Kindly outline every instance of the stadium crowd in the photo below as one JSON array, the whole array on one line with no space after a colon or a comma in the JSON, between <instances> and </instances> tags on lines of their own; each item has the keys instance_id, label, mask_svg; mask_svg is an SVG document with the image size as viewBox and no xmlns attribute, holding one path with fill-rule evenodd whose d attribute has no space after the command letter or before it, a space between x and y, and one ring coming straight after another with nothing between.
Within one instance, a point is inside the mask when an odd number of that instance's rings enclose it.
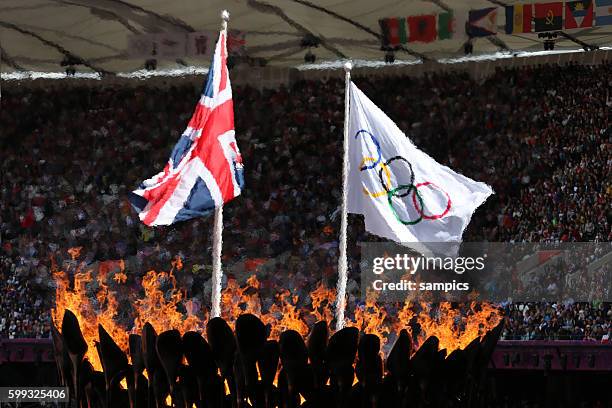
<instances>
[{"instance_id":1,"label":"stadium crowd","mask_svg":"<svg viewBox=\"0 0 612 408\"><path fill-rule=\"evenodd\" d=\"M0 115L0 183L0 337L47 337L53 287L52 264L64 267L69 263L68 248L82 247L80 260L87 264L110 259L130 258L130 273L137 277L150 269L165 270L175 256L181 257L189 273L176 275L192 297L205 304L210 288L209 275L211 219L199 219L165 228L143 227L125 197L140 181L160 171L191 114L200 89L189 85L163 87L76 87L68 90L59 84L43 88L13 87L3 90ZM421 77L355 78L357 85L396 122L417 145L439 161L469 177L489 183L496 192L476 213L464 236L464 240L565 242L569 241L612 241L612 150L610 126L612 70L609 62L598 66L578 65L526 67L500 70L482 83L461 72ZM274 90L234 87L237 139L245 164L246 187L241 197L226 205L223 264L242 263L246 271L267 270L259 276L264 288L284 287L305 294L315 280L334 284L337 262L343 109L343 82L337 80L300 82ZM511 303L505 306L507 323L504 337L521 339L568 338L610 341L612 310L609 303L560 303ZM376 239L365 232L360 217L350 216L350 302L358 302L359 249L355 242Z\"/></svg>"}]
</instances>

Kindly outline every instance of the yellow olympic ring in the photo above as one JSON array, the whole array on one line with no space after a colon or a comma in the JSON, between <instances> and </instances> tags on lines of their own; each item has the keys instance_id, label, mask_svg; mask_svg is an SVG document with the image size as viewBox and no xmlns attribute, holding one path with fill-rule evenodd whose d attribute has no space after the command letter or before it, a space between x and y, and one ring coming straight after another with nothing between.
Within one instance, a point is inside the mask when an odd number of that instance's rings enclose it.
<instances>
[{"instance_id":1,"label":"yellow olympic ring","mask_svg":"<svg viewBox=\"0 0 612 408\"><path fill-rule=\"evenodd\" d=\"M362 190L365 195L375 198L387 195L387 191L384 190L379 192L374 193L370 193L364 186ZM381 162L381 165L387 177L388 185L391 185L391 173L388 166L385 163ZM364 164L367 162L374 162L377 160L372 157L364 157L360 163L359 168L363 168Z\"/></svg>"}]
</instances>

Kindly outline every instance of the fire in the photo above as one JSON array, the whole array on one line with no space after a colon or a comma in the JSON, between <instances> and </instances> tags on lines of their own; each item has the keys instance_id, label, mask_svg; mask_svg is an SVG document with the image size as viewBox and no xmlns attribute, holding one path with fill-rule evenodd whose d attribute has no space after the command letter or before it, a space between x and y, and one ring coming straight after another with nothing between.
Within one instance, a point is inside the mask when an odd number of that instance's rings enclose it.
<instances>
[{"instance_id":1,"label":"fire","mask_svg":"<svg viewBox=\"0 0 612 408\"><path fill-rule=\"evenodd\" d=\"M404 304L392 325L392 332L398 332L402 329L407 329L409 333L413 334L413 340L417 349L419 345L430 336L436 336L439 340L439 349L446 349L448 354L457 349L463 349L477 337L481 337L498 324L502 318L501 311L491 304L485 302L479 303L474 301L467 305L461 305L454 307L450 302L443 302L436 304L421 302L417 305L410 302ZM416 335L413 331L413 324L417 328Z\"/></svg>"},{"instance_id":2,"label":"fire","mask_svg":"<svg viewBox=\"0 0 612 408\"><path fill-rule=\"evenodd\" d=\"M257 377L260 382L262 379L262 378L259 366L259 362L257 361L256 360L256 365Z\"/></svg>"},{"instance_id":3,"label":"fire","mask_svg":"<svg viewBox=\"0 0 612 408\"><path fill-rule=\"evenodd\" d=\"M177 287L175 273L183 268L182 260L176 257L169 272L148 271L141 279L142 290L136 293L125 286L129 279L123 261L109 261L100 263L96 269L85 270L83 263L74 267L72 286L69 274L54 266L54 276L56 283L56 305L52 312L53 322L60 329L65 309L69 309L76 315L88 347L87 358L97 371L102 369L95 347L99 323L103 326L121 349L128 352L128 333L139 333L146 322L150 322L158 333L175 328L182 333L192 330L204 333L209 311L197 309L198 302L187 298L185 293ZM390 346L401 329L406 329L413 335L414 351L430 335L440 339L440 348L449 352L465 347L474 339L483 335L497 325L502 318L501 311L492 304L473 302L458 306L447 303L435 304L408 300L403 304L382 304L369 293L364 304L349 307L346 314L352 317L346 325L357 327L361 332L380 336L384 350ZM263 303L259 296L261 284L254 274L242 284L230 277L222 294L222 315L232 327L240 314L249 313L257 315L269 328L269 337L276 340L284 330L293 329L305 337L316 321L327 321L331 328L334 317L333 310L336 294L334 288L327 288L322 282L311 292L308 299L302 299L285 288L277 292L271 304ZM80 248L73 248L68 251L75 263L80 254Z\"/></svg>"},{"instance_id":4,"label":"fire","mask_svg":"<svg viewBox=\"0 0 612 408\"><path fill-rule=\"evenodd\" d=\"M71 257L73 261L77 259L80 255L80 251L82 250L82 247L75 247L68 249L68 253Z\"/></svg>"},{"instance_id":5,"label":"fire","mask_svg":"<svg viewBox=\"0 0 612 408\"><path fill-rule=\"evenodd\" d=\"M383 341L388 338L391 331L391 326L389 325L388 314L384 305L381 305L376 302L376 296L370 291L366 296L366 302L364 306L356 308L354 312L354 322L349 322L349 326L357 327L362 332L368 334L377 334Z\"/></svg>"},{"instance_id":6,"label":"fire","mask_svg":"<svg viewBox=\"0 0 612 408\"><path fill-rule=\"evenodd\" d=\"M293 295L285 289L275 296L275 301L270 308L268 313L261 316L262 321L271 326L271 331L270 336L273 338L279 338L282 332L288 330L295 330L303 336L308 335L309 327L305 322L303 313L297 305L299 299L297 295Z\"/></svg>"},{"instance_id":7,"label":"fire","mask_svg":"<svg viewBox=\"0 0 612 408\"><path fill-rule=\"evenodd\" d=\"M65 309L71 310L77 318L83 335L88 345L86 357L97 371L103 369L95 347L98 335L98 324L102 325L121 349L127 353L129 346L128 341L130 329L135 332L140 332L144 323L150 322L158 333L175 327L183 333L189 330L203 330L208 315L200 317L194 315L186 316L178 310L184 299L182 292L177 288L173 270L183 267L179 258L172 263L173 269L169 272L159 272L151 271L142 278L144 296L139 298L136 294L129 293L124 295L126 308L132 305L133 326L129 327L119 323L119 311L126 313L124 305L120 307L119 294L125 292L127 277L124 270L125 266L124 261L111 261L101 262L96 270L83 271L84 264L76 265L72 288L68 273L60 270L54 265L54 276L56 284L56 304L51 313L54 324L60 329ZM80 255L80 248L68 250L74 261Z\"/></svg>"},{"instance_id":8,"label":"fire","mask_svg":"<svg viewBox=\"0 0 612 408\"><path fill-rule=\"evenodd\" d=\"M52 317L56 326L60 328L65 309L69 309L76 315L84 337L88 345L87 357L96 370L101 370L101 364L95 348L98 330L98 324L102 325L120 347L126 351L128 344L128 334L126 328L118 323L116 318L119 303L116 296L116 291L109 287L109 269L101 269L94 280L91 270L83 272L83 264L77 266L74 278L74 284L71 289L69 275L62 271L54 270L54 276L56 283L56 307L52 311ZM74 260L80 249L76 249L70 253Z\"/></svg>"},{"instance_id":9,"label":"fire","mask_svg":"<svg viewBox=\"0 0 612 408\"><path fill-rule=\"evenodd\" d=\"M184 298L182 292L176 287L176 279L172 269L169 273L150 271L142 278L142 286L144 290L144 296L134 301L134 315L135 313L133 333L140 333L145 323L149 322L153 326L157 333L173 329L176 329L183 333L191 330L200 331L204 330L204 323L208 318L201 319L193 315L187 316L179 310L179 306L183 301ZM176 267L183 264L172 264ZM162 289L167 286L166 290Z\"/></svg>"},{"instance_id":10,"label":"fire","mask_svg":"<svg viewBox=\"0 0 612 408\"><path fill-rule=\"evenodd\" d=\"M230 278L225 289L222 294L222 317L232 326L239 315L245 313L251 313L259 316L263 323L270 326L270 338L277 339L283 331L293 329L303 335L308 335L309 327L317 321L324 319L331 322L332 318L331 306L335 297L333 290L325 288L321 283L310 295L311 308L299 306L300 300L297 295L292 295L289 290L284 289L275 295L274 303L264 312L263 305L259 295L261 285L256 276L252 274L242 287L235 278Z\"/></svg>"},{"instance_id":11,"label":"fire","mask_svg":"<svg viewBox=\"0 0 612 408\"><path fill-rule=\"evenodd\" d=\"M331 322L333 319L332 307L336 298L336 293L334 289L325 287L323 284L319 284L315 290L310 293L312 310L312 314L316 321L324 321Z\"/></svg>"},{"instance_id":12,"label":"fire","mask_svg":"<svg viewBox=\"0 0 612 408\"><path fill-rule=\"evenodd\" d=\"M127 276L125 273L121 272L114 275L113 280L118 283L123 284L125 284L127 281Z\"/></svg>"},{"instance_id":13,"label":"fire","mask_svg":"<svg viewBox=\"0 0 612 408\"><path fill-rule=\"evenodd\" d=\"M232 327L239 315L245 313L250 313L261 316L261 303L258 295L260 284L254 275L247 279L246 286L241 287L237 280L233 278L228 279L227 285L226 289L222 292L221 300L222 306L222 316Z\"/></svg>"}]
</instances>

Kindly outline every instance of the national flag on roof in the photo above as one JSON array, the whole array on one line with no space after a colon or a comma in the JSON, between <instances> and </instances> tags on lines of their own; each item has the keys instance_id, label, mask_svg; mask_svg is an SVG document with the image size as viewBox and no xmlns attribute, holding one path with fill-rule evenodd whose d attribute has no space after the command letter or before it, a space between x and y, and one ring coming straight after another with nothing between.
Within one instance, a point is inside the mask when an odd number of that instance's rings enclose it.
<instances>
[{"instance_id":1,"label":"national flag on roof","mask_svg":"<svg viewBox=\"0 0 612 408\"><path fill-rule=\"evenodd\" d=\"M506 6L506 23L505 30L506 34L529 33L532 31L533 4L516 4L511 6Z\"/></svg>"},{"instance_id":2,"label":"national flag on roof","mask_svg":"<svg viewBox=\"0 0 612 408\"><path fill-rule=\"evenodd\" d=\"M550 3L538 3L534 4L535 19L534 20L534 31L538 32L560 30L562 29L563 21L563 2L552 2Z\"/></svg>"},{"instance_id":3,"label":"national flag on roof","mask_svg":"<svg viewBox=\"0 0 612 408\"><path fill-rule=\"evenodd\" d=\"M407 33L406 18L387 18L379 20L379 22L383 37L383 45L387 46L396 47L402 44L406 44L407 40Z\"/></svg>"},{"instance_id":4,"label":"national flag on roof","mask_svg":"<svg viewBox=\"0 0 612 408\"><path fill-rule=\"evenodd\" d=\"M565 28L567 29L584 28L593 26L593 0L579 0L577 1L569 1L565 3L566 10L565 11Z\"/></svg>"},{"instance_id":5,"label":"national flag on roof","mask_svg":"<svg viewBox=\"0 0 612 408\"><path fill-rule=\"evenodd\" d=\"M596 0L595 19L595 25L598 26L612 25L612 0Z\"/></svg>"},{"instance_id":6,"label":"national flag on roof","mask_svg":"<svg viewBox=\"0 0 612 408\"><path fill-rule=\"evenodd\" d=\"M494 35L497 33L497 6L488 8L469 11L468 26L468 35L471 37L484 37Z\"/></svg>"},{"instance_id":7,"label":"national flag on roof","mask_svg":"<svg viewBox=\"0 0 612 408\"><path fill-rule=\"evenodd\" d=\"M455 20L454 16L452 12L446 12L438 14L438 40L452 39L456 29L455 24Z\"/></svg>"},{"instance_id":8,"label":"national flag on roof","mask_svg":"<svg viewBox=\"0 0 612 408\"><path fill-rule=\"evenodd\" d=\"M410 16L407 18L408 26L408 42L423 42L427 43L436 40L437 35L436 24L436 15L432 14L433 15L426 15Z\"/></svg>"},{"instance_id":9,"label":"national flag on roof","mask_svg":"<svg viewBox=\"0 0 612 408\"><path fill-rule=\"evenodd\" d=\"M175 146L163 171L144 181L129 197L142 222L148 226L167 225L193 218L207 215L240 194L244 184L242 159L235 138L232 92L227 64L227 33L223 29L220 33L204 90L198 102L193 115L186 129Z\"/></svg>"}]
</instances>

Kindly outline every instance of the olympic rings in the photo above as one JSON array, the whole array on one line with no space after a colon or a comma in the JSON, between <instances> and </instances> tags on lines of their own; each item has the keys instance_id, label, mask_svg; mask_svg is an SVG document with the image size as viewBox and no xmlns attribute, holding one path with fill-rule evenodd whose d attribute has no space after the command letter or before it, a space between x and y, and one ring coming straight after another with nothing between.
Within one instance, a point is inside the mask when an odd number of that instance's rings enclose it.
<instances>
[{"instance_id":1,"label":"olympic rings","mask_svg":"<svg viewBox=\"0 0 612 408\"><path fill-rule=\"evenodd\" d=\"M391 184L391 173L389 170L388 166L385 164L381 164L380 176L382 181L382 174L383 170L384 170L386 177L387 175L388 183ZM387 191L381 191L374 193L370 193L364 186L363 189L364 194L369 196L375 198L383 196L387 194ZM375 161L375 159L371 157L365 157L362 160L361 164L360 162L360 168L363 168L363 165L368 161Z\"/></svg>"},{"instance_id":2,"label":"olympic rings","mask_svg":"<svg viewBox=\"0 0 612 408\"><path fill-rule=\"evenodd\" d=\"M451 207L451 199L448 193L432 182L426 181L428 182L419 183L415 186L414 193L412 198L414 207L424 219L431 219L429 220L439 219L445 216L449 211ZM418 193L418 188L423 186L427 186L429 185L435 187L446 195L447 199L447 205L445 210L441 214L433 215L426 215L424 212L423 203L422 199L419 198L421 209L417 204L417 197L419 197Z\"/></svg>"},{"instance_id":3,"label":"olympic rings","mask_svg":"<svg viewBox=\"0 0 612 408\"><path fill-rule=\"evenodd\" d=\"M391 190L387 193L389 205L394 215L399 222L405 225L414 225L422 221L423 217L424 218L422 213L419 213L419 218L415 220L411 221L406 221L401 219L394 207L392 200L393 196L400 197L399 195L395 195L396 191L407 188L409 190L401 197L408 195L412 189L414 193L418 199L422 208L423 204L423 201L421 196L413 184L407 185L401 185L396 188Z\"/></svg>"},{"instance_id":4,"label":"olympic rings","mask_svg":"<svg viewBox=\"0 0 612 408\"><path fill-rule=\"evenodd\" d=\"M372 165L368 166L364 166L360 168L361 171L369 169L376 167L381 160L382 156L381 155L381 148L380 144L374 135L372 135L369 131L362 129L355 133L355 139L362 133L364 133L368 134L371 138L376 147L378 156L376 160Z\"/></svg>"},{"instance_id":5,"label":"olympic rings","mask_svg":"<svg viewBox=\"0 0 612 408\"><path fill-rule=\"evenodd\" d=\"M388 203L396 219L401 223L405 225L414 225L424 220L433 220L440 219L447 215L451 209L452 203L449 194L437 185L430 181L421 182L415 185L415 174L411 163L405 158L399 155L382 162L382 156L380 143L374 135L366 130L362 129L355 133L355 139L362 133L368 134L371 138L377 150L378 157L363 157L359 167L361 171L373 169L380 163L381 167L378 171L379 179L384 191L369 192L364 186L362 190L365 195L373 198L377 198L386 195ZM447 199L447 205L443 212L439 214L426 214L424 202L423 198L418 189L426 186L430 186L435 188L444 194ZM393 197L402 198L407 197L412 191L412 203L419 216L416 220L403 220L395 209L393 202ZM402 184L395 188L392 187L390 164L397 160L404 161L408 166L410 170L410 179L408 184ZM370 165L365 164L372 161Z\"/></svg>"}]
</instances>

